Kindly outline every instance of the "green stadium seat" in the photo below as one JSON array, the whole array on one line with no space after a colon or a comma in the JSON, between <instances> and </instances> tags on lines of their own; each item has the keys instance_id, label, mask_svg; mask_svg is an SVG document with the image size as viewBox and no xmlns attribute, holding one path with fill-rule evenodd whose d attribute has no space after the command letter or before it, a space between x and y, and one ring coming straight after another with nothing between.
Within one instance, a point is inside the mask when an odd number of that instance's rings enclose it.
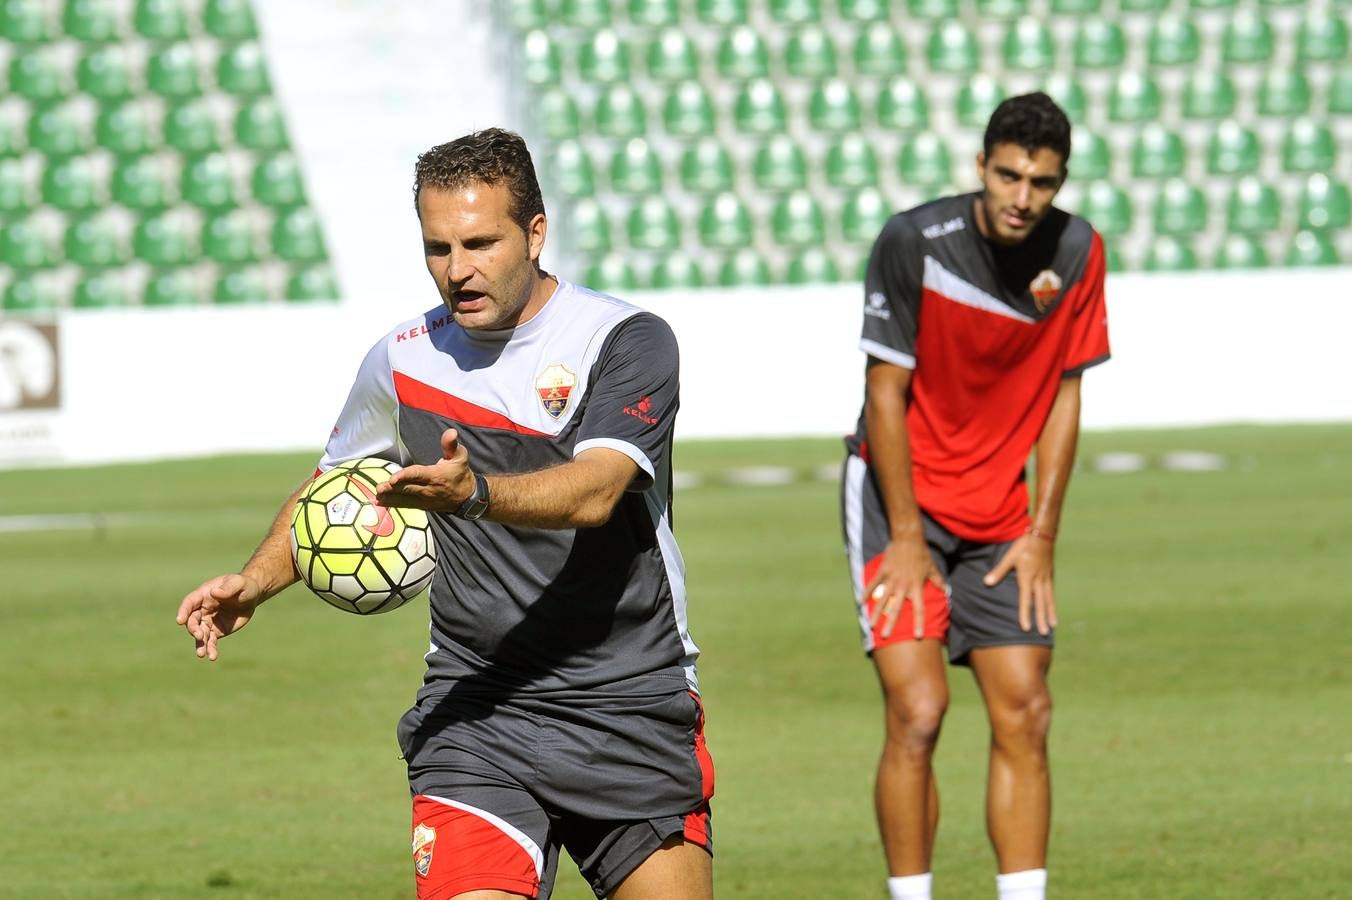
<instances>
[{"instance_id":1,"label":"green stadium seat","mask_svg":"<svg viewBox=\"0 0 1352 900\"><path fill-rule=\"evenodd\" d=\"M769 58L765 43L759 32L750 26L738 26L730 31L719 44L716 57L717 70L723 78L738 81L766 78L769 73Z\"/></svg>"},{"instance_id":2,"label":"green stadium seat","mask_svg":"<svg viewBox=\"0 0 1352 900\"><path fill-rule=\"evenodd\" d=\"M137 156L150 150L158 141L153 120L157 118L152 108L142 100L135 100L119 106L107 108L101 111L96 122L95 132L98 145L118 156Z\"/></svg>"},{"instance_id":3,"label":"green stadium seat","mask_svg":"<svg viewBox=\"0 0 1352 900\"><path fill-rule=\"evenodd\" d=\"M93 209L105 202L106 194L105 179L94 159L88 156L76 156L49 163L42 179L42 195L45 203L64 211L83 211Z\"/></svg>"},{"instance_id":4,"label":"green stadium seat","mask_svg":"<svg viewBox=\"0 0 1352 900\"><path fill-rule=\"evenodd\" d=\"M1273 56L1275 45L1274 31L1268 21L1258 12L1244 7L1236 11L1227 23L1222 38L1222 59L1228 64L1241 64L1267 62Z\"/></svg>"},{"instance_id":5,"label":"green stadium seat","mask_svg":"<svg viewBox=\"0 0 1352 900\"><path fill-rule=\"evenodd\" d=\"M1114 243L1105 242L1104 250L1105 266L1107 272L1114 273L1126 271L1130 268L1127 264L1124 256L1119 247Z\"/></svg>"},{"instance_id":6,"label":"green stadium seat","mask_svg":"<svg viewBox=\"0 0 1352 900\"><path fill-rule=\"evenodd\" d=\"M898 162L898 172L905 184L935 187L947 186L951 181L951 161L947 146L934 132L923 132L916 135L902 147Z\"/></svg>"},{"instance_id":7,"label":"green stadium seat","mask_svg":"<svg viewBox=\"0 0 1352 900\"><path fill-rule=\"evenodd\" d=\"M808 115L811 126L815 131L840 133L859 131L861 124L860 101L850 82L842 79L831 79L816 86L810 96L808 106Z\"/></svg>"},{"instance_id":8,"label":"green stadium seat","mask_svg":"<svg viewBox=\"0 0 1352 900\"><path fill-rule=\"evenodd\" d=\"M13 219L0 225L0 263L19 270L52 268L60 261L59 244L54 234L31 219Z\"/></svg>"},{"instance_id":9,"label":"green stadium seat","mask_svg":"<svg viewBox=\"0 0 1352 900\"><path fill-rule=\"evenodd\" d=\"M1324 9L1312 9L1303 19L1297 33L1296 46L1296 58L1300 63L1341 61L1346 58L1348 49L1348 29L1344 19Z\"/></svg>"},{"instance_id":10,"label":"green stadium seat","mask_svg":"<svg viewBox=\"0 0 1352 900\"><path fill-rule=\"evenodd\" d=\"M522 75L528 83L535 85L558 85L561 80L561 67L558 47L544 30L537 29L526 34L522 44Z\"/></svg>"},{"instance_id":11,"label":"green stadium seat","mask_svg":"<svg viewBox=\"0 0 1352 900\"><path fill-rule=\"evenodd\" d=\"M1002 46L1003 63L1007 69L1030 71L1043 71L1051 69L1055 63L1055 45L1050 31L1038 18L1025 17L1013 22L1006 30Z\"/></svg>"},{"instance_id":12,"label":"green stadium seat","mask_svg":"<svg viewBox=\"0 0 1352 900\"><path fill-rule=\"evenodd\" d=\"M212 36L225 41L236 41L253 40L259 37L251 0L206 0L202 13L202 24L205 31Z\"/></svg>"},{"instance_id":13,"label":"green stadium seat","mask_svg":"<svg viewBox=\"0 0 1352 900\"><path fill-rule=\"evenodd\" d=\"M18 276L10 281L5 290L1 307L5 313L18 314L49 313L57 309L60 304L60 293L57 287L52 272L39 271Z\"/></svg>"},{"instance_id":14,"label":"green stadium seat","mask_svg":"<svg viewBox=\"0 0 1352 900\"><path fill-rule=\"evenodd\" d=\"M570 197L591 197L595 192L592 161L585 148L580 142L570 140L561 142L556 146L551 156L549 163L553 178L553 186L563 194Z\"/></svg>"},{"instance_id":15,"label":"green stadium seat","mask_svg":"<svg viewBox=\"0 0 1352 900\"><path fill-rule=\"evenodd\" d=\"M40 46L13 54L9 62L7 92L39 105L51 103L62 99L71 93L74 86L73 72L54 46Z\"/></svg>"},{"instance_id":16,"label":"green stadium seat","mask_svg":"<svg viewBox=\"0 0 1352 900\"><path fill-rule=\"evenodd\" d=\"M1332 171L1338 155L1334 136L1328 127L1315 120L1303 118L1292 121L1287 129L1282 142L1282 157L1283 169L1288 172L1311 173Z\"/></svg>"},{"instance_id":17,"label":"green stadium seat","mask_svg":"<svg viewBox=\"0 0 1352 900\"><path fill-rule=\"evenodd\" d=\"M1127 46L1126 38L1121 26L1111 19L1094 17L1081 20L1076 33L1074 59L1076 67L1091 69L1119 69L1125 62Z\"/></svg>"},{"instance_id":18,"label":"green stadium seat","mask_svg":"<svg viewBox=\"0 0 1352 900\"><path fill-rule=\"evenodd\" d=\"M569 236L578 250L589 253L601 252L609 249L611 245L610 222L605 210L593 199L583 199L573 203L571 209Z\"/></svg>"},{"instance_id":19,"label":"green stadium seat","mask_svg":"<svg viewBox=\"0 0 1352 900\"><path fill-rule=\"evenodd\" d=\"M796 253L791 257L785 278L786 283L795 285L812 284L829 284L841 281L840 272L834 257L822 247L808 247Z\"/></svg>"},{"instance_id":20,"label":"green stadium seat","mask_svg":"<svg viewBox=\"0 0 1352 900\"><path fill-rule=\"evenodd\" d=\"M835 47L828 33L821 26L809 25L796 30L786 42L783 53L784 65L789 75L800 78L823 79L833 78L837 71Z\"/></svg>"},{"instance_id":21,"label":"green stadium seat","mask_svg":"<svg viewBox=\"0 0 1352 900\"><path fill-rule=\"evenodd\" d=\"M37 205L39 196L36 181L28 169L23 160L14 158L0 158L0 215L6 219L29 212Z\"/></svg>"},{"instance_id":22,"label":"green stadium seat","mask_svg":"<svg viewBox=\"0 0 1352 900\"><path fill-rule=\"evenodd\" d=\"M1238 0L1190 0L1190 7L1195 10L1220 11L1229 11L1235 9L1238 4Z\"/></svg>"},{"instance_id":23,"label":"green stadium seat","mask_svg":"<svg viewBox=\"0 0 1352 900\"><path fill-rule=\"evenodd\" d=\"M748 21L747 0L696 0L696 12L699 19L708 24L725 27L744 24Z\"/></svg>"},{"instance_id":24,"label":"green stadium seat","mask_svg":"<svg viewBox=\"0 0 1352 900\"><path fill-rule=\"evenodd\" d=\"M1352 197L1347 184L1331 179L1326 173L1317 173L1310 176L1303 185L1299 197L1298 223L1300 228L1317 231L1330 231L1343 229L1352 224Z\"/></svg>"},{"instance_id":25,"label":"green stadium seat","mask_svg":"<svg viewBox=\"0 0 1352 900\"><path fill-rule=\"evenodd\" d=\"M1138 133L1133 147L1132 168L1134 176L1149 178L1171 178L1183 175L1186 167L1187 157L1185 146L1179 134L1156 122L1152 122L1143 126Z\"/></svg>"},{"instance_id":26,"label":"green stadium seat","mask_svg":"<svg viewBox=\"0 0 1352 900\"><path fill-rule=\"evenodd\" d=\"M234 132L236 141L245 148L260 151L277 151L289 148L289 140L280 107L272 97L264 97L248 102L241 103L234 119Z\"/></svg>"},{"instance_id":27,"label":"green stadium seat","mask_svg":"<svg viewBox=\"0 0 1352 900\"><path fill-rule=\"evenodd\" d=\"M921 131L927 127L929 121L927 100L923 91L915 81L905 77L892 78L878 96L876 113L879 126L886 129L905 132Z\"/></svg>"},{"instance_id":28,"label":"green stadium seat","mask_svg":"<svg viewBox=\"0 0 1352 900\"><path fill-rule=\"evenodd\" d=\"M155 93L172 100L194 97L201 93L201 80L197 59L192 44L185 41L167 45L149 56L146 69L146 85Z\"/></svg>"},{"instance_id":29,"label":"green stadium seat","mask_svg":"<svg viewBox=\"0 0 1352 900\"><path fill-rule=\"evenodd\" d=\"M864 23L870 23L888 18L891 5L890 0L839 0L839 13L844 19Z\"/></svg>"},{"instance_id":30,"label":"green stadium seat","mask_svg":"<svg viewBox=\"0 0 1352 900\"><path fill-rule=\"evenodd\" d=\"M808 170L806 158L800 146L788 134L777 134L770 137L756 150L752 164L753 177L757 186L766 191L790 191L806 187L808 180Z\"/></svg>"},{"instance_id":31,"label":"green stadium seat","mask_svg":"<svg viewBox=\"0 0 1352 900\"><path fill-rule=\"evenodd\" d=\"M1153 13L1165 11L1173 0L1119 0L1118 9L1124 13Z\"/></svg>"},{"instance_id":32,"label":"green stadium seat","mask_svg":"<svg viewBox=\"0 0 1352 900\"><path fill-rule=\"evenodd\" d=\"M288 277L285 295L287 301L333 300L342 297L335 273L329 265L321 263L298 267Z\"/></svg>"},{"instance_id":33,"label":"green stadium seat","mask_svg":"<svg viewBox=\"0 0 1352 900\"><path fill-rule=\"evenodd\" d=\"M1208 208L1206 197L1199 188L1182 179L1173 179L1164 183L1156 196L1154 214L1154 230L1158 235L1193 236L1201 233L1207 228Z\"/></svg>"},{"instance_id":34,"label":"green stadium seat","mask_svg":"<svg viewBox=\"0 0 1352 900\"><path fill-rule=\"evenodd\" d=\"M200 238L203 254L208 258L222 264L241 264L256 261L260 255L259 240L252 216L247 210L235 209L206 218L203 223Z\"/></svg>"},{"instance_id":35,"label":"green stadium seat","mask_svg":"<svg viewBox=\"0 0 1352 900\"><path fill-rule=\"evenodd\" d=\"M1107 180L1092 182L1086 190L1079 213L1087 220L1105 237L1114 237L1130 232L1134 218L1131 202L1126 193Z\"/></svg>"},{"instance_id":36,"label":"green stadium seat","mask_svg":"<svg viewBox=\"0 0 1352 900\"><path fill-rule=\"evenodd\" d=\"M768 264L753 248L745 247L726 257L719 270L718 284L723 287L762 287L773 283L773 277Z\"/></svg>"},{"instance_id":37,"label":"green stadium seat","mask_svg":"<svg viewBox=\"0 0 1352 900\"><path fill-rule=\"evenodd\" d=\"M681 252L662 254L662 256L651 273L650 286L657 289L693 289L703 287L705 282L704 275L699 266L689 255Z\"/></svg>"},{"instance_id":38,"label":"green stadium seat","mask_svg":"<svg viewBox=\"0 0 1352 900\"><path fill-rule=\"evenodd\" d=\"M879 185L879 172L877 159L870 141L857 133L843 136L832 144L825 159L824 169L827 182L834 187L853 189Z\"/></svg>"},{"instance_id":39,"label":"green stadium seat","mask_svg":"<svg viewBox=\"0 0 1352 900\"><path fill-rule=\"evenodd\" d=\"M510 0L508 7L507 18L512 28L520 32L526 32L535 29L545 28L550 24L552 17L551 11L546 7L545 0Z\"/></svg>"},{"instance_id":40,"label":"green stadium seat","mask_svg":"<svg viewBox=\"0 0 1352 900\"><path fill-rule=\"evenodd\" d=\"M957 74L967 74L979 70L978 46L971 32L958 19L948 19L937 25L930 33L926 46L926 59L929 70L933 72Z\"/></svg>"},{"instance_id":41,"label":"green stadium seat","mask_svg":"<svg viewBox=\"0 0 1352 900\"><path fill-rule=\"evenodd\" d=\"M799 25L809 23L815 23L821 19L821 10L819 0L769 0L768 6L771 17L775 22Z\"/></svg>"},{"instance_id":42,"label":"green stadium seat","mask_svg":"<svg viewBox=\"0 0 1352 900\"><path fill-rule=\"evenodd\" d=\"M1170 66L1189 65L1195 63L1200 55L1202 40L1197 28L1191 19L1175 15L1166 15L1157 19L1150 33L1148 55L1151 66Z\"/></svg>"},{"instance_id":43,"label":"green stadium seat","mask_svg":"<svg viewBox=\"0 0 1352 900\"><path fill-rule=\"evenodd\" d=\"M139 212L150 212L167 208L176 200L172 168L163 157L152 155L126 158L115 168L111 189L112 199L120 205Z\"/></svg>"},{"instance_id":44,"label":"green stadium seat","mask_svg":"<svg viewBox=\"0 0 1352 900\"><path fill-rule=\"evenodd\" d=\"M1101 0L1052 0L1051 7L1052 13L1059 16L1087 16L1099 13L1101 8Z\"/></svg>"},{"instance_id":45,"label":"green stadium seat","mask_svg":"<svg viewBox=\"0 0 1352 900\"><path fill-rule=\"evenodd\" d=\"M594 120L596 131L603 136L617 138L641 137L646 133L646 111L640 95L627 84L612 84L601 93L594 110Z\"/></svg>"},{"instance_id":46,"label":"green stadium seat","mask_svg":"<svg viewBox=\"0 0 1352 900\"><path fill-rule=\"evenodd\" d=\"M1014 19L1028 15L1028 9L1027 0L976 0L976 12L981 18L1002 19Z\"/></svg>"},{"instance_id":47,"label":"green stadium seat","mask_svg":"<svg viewBox=\"0 0 1352 900\"><path fill-rule=\"evenodd\" d=\"M664 31L648 44L646 55L646 66L649 76L658 81L667 82L679 82L698 78L700 66L698 51L694 42L682 30L671 28Z\"/></svg>"},{"instance_id":48,"label":"green stadium seat","mask_svg":"<svg viewBox=\"0 0 1352 900\"><path fill-rule=\"evenodd\" d=\"M1182 110L1183 118L1191 120L1219 120L1229 118L1235 110L1236 94L1232 81L1222 69L1200 68L1190 76L1183 89Z\"/></svg>"},{"instance_id":49,"label":"green stadium seat","mask_svg":"<svg viewBox=\"0 0 1352 900\"><path fill-rule=\"evenodd\" d=\"M610 183L613 190L626 194L652 194L661 190L663 179L661 159L649 143L641 138L633 138L616 150L610 161Z\"/></svg>"},{"instance_id":50,"label":"green stadium seat","mask_svg":"<svg viewBox=\"0 0 1352 900\"><path fill-rule=\"evenodd\" d=\"M1340 264L1339 255L1331 237L1327 233L1307 230L1301 230L1292 235L1287 247L1285 258L1285 265L1293 267L1313 267L1336 266Z\"/></svg>"},{"instance_id":51,"label":"green stadium seat","mask_svg":"<svg viewBox=\"0 0 1352 900\"><path fill-rule=\"evenodd\" d=\"M700 214L698 225L700 242L706 247L721 248L746 247L752 243L751 217L746 205L736 194L728 192L713 196L706 203Z\"/></svg>"},{"instance_id":52,"label":"green stadium seat","mask_svg":"<svg viewBox=\"0 0 1352 900\"><path fill-rule=\"evenodd\" d=\"M21 157L27 149L27 110L17 105L0 106L0 158Z\"/></svg>"},{"instance_id":53,"label":"green stadium seat","mask_svg":"<svg viewBox=\"0 0 1352 900\"><path fill-rule=\"evenodd\" d=\"M122 19L117 0L66 0L63 13L63 24L65 33L76 40L87 43L105 43L120 40L123 34Z\"/></svg>"},{"instance_id":54,"label":"green stadium seat","mask_svg":"<svg viewBox=\"0 0 1352 900\"><path fill-rule=\"evenodd\" d=\"M1227 199L1227 228L1232 233L1250 235L1262 235L1276 231L1281 223L1281 203L1275 188L1253 176L1244 176L1234 182Z\"/></svg>"},{"instance_id":55,"label":"green stadium seat","mask_svg":"<svg viewBox=\"0 0 1352 900\"><path fill-rule=\"evenodd\" d=\"M17 44L41 44L52 40L55 36L55 31L48 13L47 4L41 0L5 0L0 6L0 39Z\"/></svg>"},{"instance_id":56,"label":"green stadium seat","mask_svg":"<svg viewBox=\"0 0 1352 900\"><path fill-rule=\"evenodd\" d=\"M272 292L266 274L260 269L253 266L226 270L217 281L213 294L213 303L223 305L230 305L266 302L271 299Z\"/></svg>"},{"instance_id":57,"label":"green stadium seat","mask_svg":"<svg viewBox=\"0 0 1352 900\"><path fill-rule=\"evenodd\" d=\"M595 33L589 41L583 43L579 49L578 58L578 72L581 78L586 81L605 84L628 81L630 70L628 48L613 30L603 29Z\"/></svg>"},{"instance_id":58,"label":"green stadium seat","mask_svg":"<svg viewBox=\"0 0 1352 900\"><path fill-rule=\"evenodd\" d=\"M296 158L290 153L281 153L262 159L254 168L251 180L251 189L253 196L258 202L275 209L288 209L305 205L307 201L300 165Z\"/></svg>"},{"instance_id":59,"label":"green stadium seat","mask_svg":"<svg viewBox=\"0 0 1352 900\"><path fill-rule=\"evenodd\" d=\"M557 89L549 89L537 95L536 100L535 118L539 123L544 136L552 140L578 137L580 133L580 118L576 104L570 92Z\"/></svg>"},{"instance_id":60,"label":"green stadium seat","mask_svg":"<svg viewBox=\"0 0 1352 900\"><path fill-rule=\"evenodd\" d=\"M1271 7L1298 7L1308 5L1308 0L1260 0L1261 5Z\"/></svg>"},{"instance_id":61,"label":"green stadium seat","mask_svg":"<svg viewBox=\"0 0 1352 900\"><path fill-rule=\"evenodd\" d=\"M1344 66L1334 73L1327 90L1327 109L1329 113L1336 115L1345 115L1352 114L1352 66Z\"/></svg>"},{"instance_id":62,"label":"green stadium seat","mask_svg":"<svg viewBox=\"0 0 1352 900\"><path fill-rule=\"evenodd\" d=\"M1092 131L1078 129L1073 132L1072 154L1068 164L1070 175L1079 181L1091 181L1110 177L1112 166L1112 153L1110 145L1102 135Z\"/></svg>"},{"instance_id":63,"label":"green stadium seat","mask_svg":"<svg viewBox=\"0 0 1352 900\"><path fill-rule=\"evenodd\" d=\"M676 249L681 243L682 236L680 223L672 206L662 196L650 195L641 200L630 212L627 223L628 244L633 248L658 251L668 251Z\"/></svg>"},{"instance_id":64,"label":"green stadium seat","mask_svg":"<svg viewBox=\"0 0 1352 900\"><path fill-rule=\"evenodd\" d=\"M711 98L701 83L691 80L674 85L667 94L663 107L663 120L666 131L673 135L693 138L714 133L716 126L716 114Z\"/></svg>"},{"instance_id":65,"label":"green stadium seat","mask_svg":"<svg viewBox=\"0 0 1352 900\"><path fill-rule=\"evenodd\" d=\"M731 191L734 185L733 161L725 148L716 137L709 136L699 140L684 150L680 162L679 171L681 183L685 190L698 194L712 194Z\"/></svg>"},{"instance_id":66,"label":"green stadium seat","mask_svg":"<svg viewBox=\"0 0 1352 900\"><path fill-rule=\"evenodd\" d=\"M1305 114L1309 111L1311 100L1311 90L1309 82L1302 70L1288 68L1269 68L1259 85L1257 106L1259 114L1267 116L1290 118Z\"/></svg>"},{"instance_id":67,"label":"green stadium seat","mask_svg":"<svg viewBox=\"0 0 1352 900\"><path fill-rule=\"evenodd\" d=\"M1088 102L1086 93L1080 81L1068 72L1056 72L1047 76L1042 86L1042 90L1054 99L1066 114L1069 119L1077 128L1085 123L1087 119ZM1078 133L1072 139L1078 141ZM1078 155L1077 147L1072 155Z\"/></svg>"},{"instance_id":68,"label":"green stadium seat","mask_svg":"<svg viewBox=\"0 0 1352 900\"><path fill-rule=\"evenodd\" d=\"M774 82L767 79L757 79L746 83L736 99L734 109L735 122L740 131L751 134L764 134L779 133L786 130L786 115L784 101Z\"/></svg>"},{"instance_id":69,"label":"green stadium seat","mask_svg":"<svg viewBox=\"0 0 1352 900\"><path fill-rule=\"evenodd\" d=\"M77 83L80 89L103 103L114 103L128 98L136 92L136 76L131 55L125 46L114 44L93 49L81 59L77 67Z\"/></svg>"},{"instance_id":70,"label":"green stadium seat","mask_svg":"<svg viewBox=\"0 0 1352 900\"><path fill-rule=\"evenodd\" d=\"M895 211L878 189L870 187L860 190L849 196L842 208L840 215L840 226L844 239L851 244L872 246L883 226Z\"/></svg>"},{"instance_id":71,"label":"green stadium seat","mask_svg":"<svg viewBox=\"0 0 1352 900\"><path fill-rule=\"evenodd\" d=\"M959 9L957 0L906 0L907 12L909 17L914 18L935 20L955 18L959 16Z\"/></svg>"},{"instance_id":72,"label":"green stadium seat","mask_svg":"<svg viewBox=\"0 0 1352 900\"><path fill-rule=\"evenodd\" d=\"M1142 123L1156 120L1160 116L1161 104L1161 94L1155 82L1147 76L1135 70L1123 71L1114 81L1109 96L1109 120L1116 122L1129 122Z\"/></svg>"},{"instance_id":73,"label":"green stadium seat","mask_svg":"<svg viewBox=\"0 0 1352 900\"><path fill-rule=\"evenodd\" d=\"M185 0L137 0L133 17L134 26L137 32L144 37L159 41L172 41L184 39L189 36L188 22L189 16Z\"/></svg>"},{"instance_id":74,"label":"green stadium seat","mask_svg":"<svg viewBox=\"0 0 1352 900\"><path fill-rule=\"evenodd\" d=\"M863 28L856 39L853 50L854 69L861 77L888 77L904 74L907 67L907 51L898 34L888 21L873 21Z\"/></svg>"},{"instance_id":75,"label":"green stadium seat","mask_svg":"<svg viewBox=\"0 0 1352 900\"><path fill-rule=\"evenodd\" d=\"M778 246L795 248L819 244L825 239L824 217L820 206L811 193L805 190L798 190L786 194L777 201L771 213L771 232Z\"/></svg>"},{"instance_id":76,"label":"green stadium seat","mask_svg":"<svg viewBox=\"0 0 1352 900\"><path fill-rule=\"evenodd\" d=\"M611 23L610 0L559 0L559 14L563 23L589 30L607 28Z\"/></svg>"},{"instance_id":77,"label":"green stadium seat","mask_svg":"<svg viewBox=\"0 0 1352 900\"><path fill-rule=\"evenodd\" d=\"M67 227L65 237L65 256L68 261L87 269L119 266L130 260L130 244L128 232L115 216L103 215L73 220Z\"/></svg>"},{"instance_id":78,"label":"green stadium seat","mask_svg":"<svg viewBox=\"0 0 1352 900\"><path fill-rule=\"evenodd\" d=\"M166 144L186 155L193 156L218 150L221 145L218 123L210 103L204 99L196 99L183 103L168 110L163 122L163 135Z\"/></svg>"},{"instance_id":79,"label":"green stadium seat","mask_svg":"<svg viewBox=\"0 0 1352 900\"><path fill-rule=\"evenodd\" d=\"M193 219L181 210L172 210L142 218L134 231L133 246L137 258L157 267L171 267L195 262L199 257L197 229L194 225Z\"/></svg>"},{"instance_id":80,"label":"green stadium seat","mask_svg":"<svg viewBox=\"0 0 1352 900\"><path fill-rule=\"evenodd\" d=\"M1177 237L1165 235L1158 235L1151 240L1143 268L1149 272L1184 272L1197 270L1198 265L1196 255L1189 243Z\"/></svg>"},{"instance_id":81,"label":"green stadium seat","mask_svg":"<svg viewBox=\"0 0 1352 900\"><path fill-rule=\"evenodd\" d=\"M29 119L27 139L30 147L43 153L50 158L62 158L87 152L93 145L92 122L77 103L67 103L63 105L37 109Z\"/></svg>"},{"instance_id":82,"label":"green stadium seat","mask_svg":"<svg viewBox=\"0 0 1352 900\"><path fill-rule=\"evenodd\" d=\"M184 268L177 268L154 272L147 280L142 296L142 305L149 307L169 307L198 305L202 298L197 279L192 270Z\"/></svg>"},{"instance_id":83,"label":"green stadium seat","mask_svg":"<svg viewBox=\"0 0 1352 900\"><path fill-rule=\"evenodd\" d=\"M621 293L634 290L640 286L628 254L622 253L607 253L586 268L585 279L587 286L605 293Z\"/></svg>"},{"instance_id":84,"label":"green stadium seat","mask_svg":"<svg viewBox=\"0 0 1352 900\"><path fill-rule=\"evenodd\" d=\"M628 15L630 22L650 28L676 26L680 24L681 14L676 0L629 0Z\"/></svg>"},{"instance_id":85,"label":"green stadium seat","mask_svg":"<svg viewBox=\"0 0 1352 900\"><path fill-rule=\"evenodd\" d=\"M1004 88L991 76L979 73L972 76L963 86L958 93L955 104L958 122L968 128L984 130L991 115L1005 96Z\"/></svg>"},{"instance_id":86,"label":"green stadium seat","mask_svg":"<svg viewBox=\"0 0 1352 900\"><path fill-rule=\"evenodd\" d=\"M76 285L71 302L76 309L112 308L126 306L130 300L130 293L127 287L125 274L120 272L103 272L84 278Z\"/></svg>"},{"instance_id":87,"label":"green stadium seat","mask_svg":"<svg viewBox=\"0 0 1352 900\"><path fill-rule=\"evenodd\" d=\"M1255 236L1244 234L1227 234L1218 246L1212 261L1212 267L1221 270L1254 269L1266 268L1269 264L1267 253L1261 241Z\"/></svg>"},{"instance_id":88,"label":"green stadium seat","mask_svg":"<svg viewBox=\"0 0 1352 900\"><path fill-rule=\"evenodd\" d=\"M270 94L272 89L263 48L256 42L251 41L238 44L223 51L217 60L216 77L218 86L225 92L235 96L249 97Z\"/></svg>"}]
</instances>

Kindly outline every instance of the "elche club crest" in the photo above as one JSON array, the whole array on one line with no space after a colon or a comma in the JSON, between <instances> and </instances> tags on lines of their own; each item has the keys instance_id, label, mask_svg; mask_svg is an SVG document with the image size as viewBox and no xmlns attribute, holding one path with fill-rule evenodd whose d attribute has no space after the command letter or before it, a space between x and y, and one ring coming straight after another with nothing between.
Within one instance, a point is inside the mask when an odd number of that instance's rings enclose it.
<instances>
[{"instance_id":1,"label":"elche club crest","mask_svg":"<svg viewBox=\"0 0 1352 900\"><path fill-rule=\"evenodd\" d=\"M419 876L426 877L431 865L436 837L436 829L419 822L413 831L412 844L412 849L416 871Z\"/></svg>"},{"instance_id":2,"label":"elche club crest","mask_svg":"<svg viewBox=\"0 0 1352 900\"><path fill-rule=\"evenodd\" d=\"M535 387L545 411L554 419L559 419L568 407L571 392L577 383L577 375L561 364L551 364L536 379Z\"/></svg>"},{"instance_id":3,"label":"elche club crest","mask_svg":"<svg viewBox=\"0 0 1352 900\"><path fill-rule=\"evenodd\" d=\"M1051 269L1043 269L1033 280L1028 287L1039 312L1044 312L1059 295L1063 284L1059 275Z\"/></svg>"}]
</instances>

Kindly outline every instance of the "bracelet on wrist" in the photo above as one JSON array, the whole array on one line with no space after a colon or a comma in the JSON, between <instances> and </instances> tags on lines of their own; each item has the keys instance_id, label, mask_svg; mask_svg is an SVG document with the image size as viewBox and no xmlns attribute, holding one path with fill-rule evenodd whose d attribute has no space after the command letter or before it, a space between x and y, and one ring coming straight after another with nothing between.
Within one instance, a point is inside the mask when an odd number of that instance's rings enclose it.
<instances>
[{"instance_id":1,"label":"bracelet on wrist","mask_svg":"<svg viewBox=\"0 0 1352 900\"><path fill-rule=\"evenodd\" d=\"M1027 535L1044 540L1050 543L1056 541L1056 536L1055 532L1031 526L1026 531Z\"/></svg>"}]
</instances>

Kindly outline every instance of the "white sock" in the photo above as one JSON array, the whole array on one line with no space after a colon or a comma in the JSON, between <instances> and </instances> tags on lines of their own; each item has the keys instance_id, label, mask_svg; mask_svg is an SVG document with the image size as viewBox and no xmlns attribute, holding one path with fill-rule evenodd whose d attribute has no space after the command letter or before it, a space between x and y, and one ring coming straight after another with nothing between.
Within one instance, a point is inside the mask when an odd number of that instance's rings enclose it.
<instances>
[{"instance_id":1,"label":"white sock","mask_svg":"<svg viewBox=\"0 0 1352 900\"><path fill-rule=\"evenodd\" d=\"M916 875L889 877L887 881L889 893L891 900L931 900L931 887L932 873L925 873Z\"/></svg>"},{"instance_id":2,"label":"white sock","mask_svg":"<svg viewBox=\"0 0 1352 900\"><path fill-rule=\"evenodd\" d=\"M998 895L999 900L1044 900L1047 872L1046 868L1040 868L996 875Z\"/></svg>"}]
</instances>

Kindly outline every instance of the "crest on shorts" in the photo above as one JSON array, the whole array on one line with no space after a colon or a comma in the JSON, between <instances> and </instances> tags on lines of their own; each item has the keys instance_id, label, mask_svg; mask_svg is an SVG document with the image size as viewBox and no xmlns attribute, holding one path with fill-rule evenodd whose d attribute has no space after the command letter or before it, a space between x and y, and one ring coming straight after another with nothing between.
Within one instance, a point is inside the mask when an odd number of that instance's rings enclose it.
<instances>
[{"instance_id":1,"label":"crest on shorts","mask_svg":"<svg viewBox=\"0 0 1352 900\"><path fill-rule=\"evenodd\" d=\"M577 379L574 373L561 364L551 364L537 377L535 386L545 411L554 419L560 418L568 407L571 390L577 385Z\"/></svg>"},{"instance_id":2,"label":"crest on shorts","mask_svg":"<svg viewBox=\"0 0 1352 900\"><path fill-rule=\"evenodd\" d=\"M419 876L427 877L432 860L436 838L436 829L419 822L413 830L412 849L416 871Z\"/></svg>"},{"instance_id":3,"label":"crest on shorts","mask_svg":"<svg viewBox=\"0 0 1352 900\"><path fill-rule=\"evenodd\" d=\"M1029 290L1032 295L1038 311L1044 313L1060 293L1062 288L1062 281L1059 275L1051 269L1043 269L1033 280L1029 286Z\"/></svg>"}]
</instances>

